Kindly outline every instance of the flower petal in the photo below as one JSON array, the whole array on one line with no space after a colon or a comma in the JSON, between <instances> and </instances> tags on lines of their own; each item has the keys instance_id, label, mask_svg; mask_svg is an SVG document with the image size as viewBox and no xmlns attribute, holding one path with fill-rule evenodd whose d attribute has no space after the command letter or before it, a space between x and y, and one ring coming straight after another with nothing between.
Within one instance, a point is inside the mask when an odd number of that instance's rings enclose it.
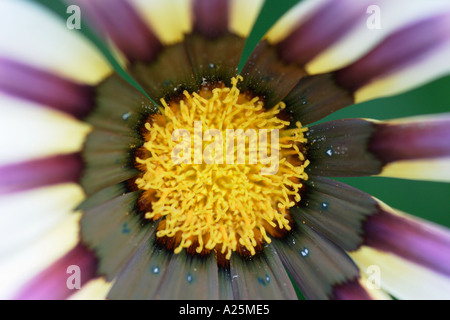
<instances>
[{"instance_id":1,"label":"flower petal","mask_svg":"<svg viewBox=\"0 0 450 320\"><path fill-rule=\"evenodd\" d=\"M168 45L183 41L184 33L189 33L192 28L192 23L191 0L186 1L186 0L130 0L129 2L142 17L148 28L154 31L163 44Z\"/></svg>"},{"instance_id":2,"label":"flower petal","mask_svg":"<svg viewBox=\"0 0 450 320\"><path fill-rule=\"evenodd\" d=\"M283 264L303 294L308 299L329 299L337 297L336 287L349 285L359 278L359 271L344 251L323 237L311 228L294 217L297 230L288 234L287 237L281 240L274 241L274 246Z\"/></svg>"},{"instance_id":3,"label":"flower petal","mask_svg":"<svg viewBox=\"0 0 450 320\"><path fill-rule=\"evenodd\" d=\"M77 245L78 241L79 223L80 215L78 212L65 217L64 221L48 232L42 237L36 241L34 241L24 249L16 251L14 255L9 255L7 259L2 259L0 266L0 281L2 285L0 289L0 296L5 299L11 299L11 297L21 294L33 294L23 289L31 281L40 274L45 272L46 268L50 268L52 263L59 259ZM66 274L66 278L71 275ZM62 282L65 286L66 281Z\"/></svg>"},{"instance_id":4,"label":"flower petal","mask_svg":"<svg viewBox=\"0 0 450 320\"><path fill-rule=\"evenodd\" d=\"M34 300L38 299L53 300L59 300L67 298L74 293L74 289L70 287L69 278L73 271L70 271L69 267L75 266L79 268L80 284L83 285L96 276L96 267L97 261L94 255L82 245L78 244L65 255L56 261L48 268L43 271L24 287L20 291L15 298L21 300Z\"/></svg>"},{"instance_id":5,"label":"flower petal","mask_svg":"<svg viewBox=\"0 0 450 320\"><path fill-rule=\"evenodd\" d=\"M237 0L230 0L230 17L228 25L230 32L239 36L245 38L249 35L260 10L264 3L264 0L249 0L245 1Z\"/></svg>"},{"instance_id":6,"label":"flower petal","mask_svg":"<svg viewBox=\"0 0 450 320\"><path fill-rule=\"evenodd\" d=\"M449 13L446 12L412 23L402 28L389 36L367 54L348 66L340 70L336 71L336 77L338 84L354 92L375 79L386 75L411 64L427 55L431 51L439 49L442 44L450 40L450 34Z\"/></svg>"},{"instance_id":7,"label":"flower petal","mask_svg":"<svg viewBox=\"0 0 450 320\"><path fill-rule=\"evenodd\" d=\"M161 48L161 44L157 37L154 35L135 10L126 0L112 0L107 2L95 0L93 1L77 0L71 2L79 6L87 18L94 29L102 34L108 35L116 46L125 56L130 61L152 61L157 55ZM126 28L122 27L126 24Z\"/></svg>"},{"instance_id":8,"label":"flower petal","mask_svg":"<svg viewBox=\"0 0 450 320\"><path fill-rule=\"evenodd\" d=\"M78 82L90 84L96 84L111 72L111 68L93 46L75 30L67 28L65 21L61 19L36 2L17 0L7 0L0 3L0 47L0 55L6 58L13 59L18 61Z\"/></svg>"},{"instance_id":9,"label":"flower petal","mask_svg":"<svg viewBox=\"0 0 450 320\"><path fill-rule=\"evenodd\" d=\"M349 65L369 52L391 34L410 24L440 13L449 9L449 2L439 0L431 2L422 0L409 0L407 4L403 1L377 0L373 0L366 3L361 14L361 18L366 20L358 24L342 38L305 66L309 73L314 74L318 74L325 73L342 68Z\"/></svg>"},{"instance_id":10,"label":"flower petal","mask_svg":"<svg viewBox=\"0 0 450 320\"><path fill-rule=\"evenodd\" d=\"M449 181L450 172L448 169L450 165L448 159L450 156L450 114L440 114L436 115L392 120L383 122L376 125L376 131L371 139L370 150L378 158L382 160L385 165L380 175L385 176L426 179L442 181Z\"/></svg>"},{"instance_id":11,"label":"flower petal","mask_svg":"<svg viewBox=\"0 0 450 320\"><path fill-rule=\"evenodd\" d=\"M232 9L237 1L223 0L206 1L202 0L195 0L192 5L193 31L185 37L184 45L188 54L194 75L198 84L203 84L206 82L211 82L222 81L229 85L231 77L236 76L237 67L245 44L245 38L239 35L234 34L231 29L232 15ZM251 9L247 14L254 16L255 7ZM243 8L250 9L248 6Z\"/></svg>"},{"instance_id":12,"label":"flower petal","mask_svg":"<svg viewBox=\"0 0 450 320\"><path fill-rule=\"evenodd\" d=\"M382 171L377 175L381 176L406 179L425 180L429 181L446 182L450 182L450 157L444 157L436 159L416 160L398 161L391 163L389 163L383 167Z\"/></svg>"},{"instance_id":13,"label":"flower petal","mask_svg":"<svg viewBox=\"0 0 450 320\"><path fill-rule=\"evenodd\" d=\"M286 272L278 256L273 247L269 245L264 250L263 254L259 254L250 260L239 256L235 254L230 258L230 268L231 282L235 299L285 299L296 300L297 296Z\"/></svg>"},{"instance_id":14,"label":"flower petal","mask_svg":"<svg viewBox=\"0 0 450 320\"><path fill-rule=\"evenodd\" d=\"M193 0L193 29L197 32L206 36L210 38L214 38L227 32L229 19L228 20L229 4L229 0Z\"/></svg>"},{"instance_id":15,"label":"flower petal","mask_svg":"<svg viewBox=\"0 0 450 320\"><path fill-rule=\"evenodd\" d=\"M282 60L288 63L295 63L299 65L304 65L343 36L353 27L361 22L365 18L364 14L369 2L367 1L359 1L356 3L350 0L341 0L337 1L329 1L325 3L309 17L303 20L300 25L290 32L290 34L276 45Z\"/></svg>"},{"instance_id":16,"label":"flower petal","mask_svg":"<svg viewBox=\"0 0 450 320\"><path fill-rule=\"evenodd\" d=\"M363 224L367 217L373 214L377 211L376 201L371 196L345 184L340 182L325 178L310 176L308 181L304 182L306 187L302 193L302 198L298 206L290 209L290 213L296 217L303 223L312 228L326 238L345 250L350 251L357 249L364 242L363 233Z\"/></svg>"},{"instance_id":17,"label":"flower petal","mask_svg":"<svg viewBox=\"0 0 450 320\"><path fill-rule=\"evenodd\" d=\"M121 195L95 207L85 210L81 222L81 236L84 243L95 252L99 258L98 273L104 275L107 281L112 281L119 272L130 260L142 244L148 242L153 233L154 225L146 226L143 227L140 219L135 214L134 208L140 192L135 192Z\"/></svg>"},{"instance_id":18,"label":"flower petal","mask_svg":"<svg viewBox=\"0 0 450 320\"><path fill-rule=\"evenodd\" d=\"M56 110L61 111L74 116L80 118L88 114L93 107L93 88L89 86L78 84L48 72L33 67L0 57L0 91L27 100L50 107Z\"/></svg>"},{"instance_id":19,"label":"flower petal","mask_svg":"<svg viewBox=\"0 0 450 320\"><path fill-rule=\"evenodd\" d=\"M61 155L19 163L7 165L0 167L0 173L1 177L0 184L0 194L8 193L26 190L38 187L70 182L78 183L82 169L82 162L79 154L69 154L67 155Z\"/></svg>"},{"instance_id":20,"label":"flower petal","mask_svg":"<svg viewBox=\"0 0 450 320\"><path fill-rule=\"evenodd\" d=\"M448 168L447 160L450 155L450 132L448 128L450 122L448 114L442 114L425 117L416 117L378 122L372 120L350 119L332 121L312 126L306 135L308 139L307 156L311 163L308 169L311 174L327 176L343 176L378 175L407 178L424 178L433 180L448 181L448 170L442 171L440 177L436 172L436 168L429 164L436 163L441 164L440 168ZM418 169L417 173L411 169Z\"/></svg>"},{"instance_id":21,"label":"flower petal","mask_svg":"<svg viewBox=\"0 0 450 320\"><path fill-rule=\"evenodd\" d=\"M369 247L364 246L359 250L350 254L361 270L367 273L368 279L372 284L372 292L384 289L396 298L408 300L415 299L421 300L428 299L434 300L449 299L450 283L449 277L435 272L390 253L380 251Z\"/></svg>"},{"instance_id":22,"label":"flower petal","mask_svg":"<svg viewBox=\"0 0 450 320\"><path fill-rule=\"evenodd\" d=\"M366 290L360 283L358 280L354 280L335 286L334 291L334 298L337 300L372 300L372 298Z\"/></svg>"},{"instance_id":23,"label":"flower petal","mask_svg":"<svg viewBox=\"0 0 450 320\"><path fill-rule=\"evenodd\" d=\"M354 104L354 95L350 91L343 88L338 85L335 80L333 74L329 73L306 76L299 81L283 100L286 104L286 109L294 118L299 120L303 126L313 123L338 110Z\"/></svg>"},{"instance_id":24,"label":"flower petal","mask_svg":"<svg viewBox=\"0 0 450 320\"><path fill-rule=\"evenodd\" d=\"M364 224L364 232L365 244L378 250L391 253L425 267L448 276L450 275L450 230L444 227L404 214L399 213L380 202L379 209L377 213L368 217Z\"/></svg>"},{"instance_id":25,"label":"flower petal","mask_svg":"<svg viewBox=\"0 0 450 320\"><path fill-rule=\"evenodd\" d=\"M112 283L106 281L102 278L97 278L92 280L91 280L85 284L82 288L75 293L70 296L68 300L104 300L106 297L112 286Z\"/></svg>"},{"instance_id":26,"label":"flower petal","mask_svg":"<svg viewBox=\"0 0 450 320\"><path fill-rule=\"evenodd\" d=\"M0 196L0 206L2 209L0 231L4 240L0 244L0 260L6 259L15 253L25 249L29 246L38 241L53 229L58 226L74 212L74 208L83 200L84 195L80 187L72 183L40 188L13 194L8 194Z\"/></svg>"},{"instance_id":27,"label":"flower petal","mask_svg":"<svg viewBox=\"0 0 450 320\"><path fill-rule=\"evenodd\" d=\"M30 159L48 157L56 154L63 154L79 152L87 133L90 129L88 125L66 115L48 108L41 108L41 105L37 105L33 103L11 97L0 93L0 113L7 116L0 117L0 136L10 138L6 139L0 139L0 146L1 150L14 150L14 152L2 152L0 158L0 165L9 164L15 162L29 161Z\"/></svg>"},{"instance_id":28,"label":"flower petal","mask_svg":"<svg viewBox=\"0 0 450 320\"><path fill-rule=\"evenodd\" d=\"M306 157L312 162L307 168L308 174L323 176L350 176L373 175L381 172L382 162L373 154L367 150L372 136L375 130L375 125L370 121L359 119L347 119L327 122L312 126L304 135L308 138Z\"/></svg>"},{"instance_id":29,"label":"flower petal","mask_svg":"<svg viewBox=\"0 0 450 320\"><path fill-rule=\"evenodd\" d=\"M219 287L217 263L215 257L211 254L204 257L189 255L184 252L172 256L165 272L164 277L159 285L158 290L155 296L156 299L167 300L171 299L182 300L217 300L219 296Z\"/></svg>"}]
</instances>

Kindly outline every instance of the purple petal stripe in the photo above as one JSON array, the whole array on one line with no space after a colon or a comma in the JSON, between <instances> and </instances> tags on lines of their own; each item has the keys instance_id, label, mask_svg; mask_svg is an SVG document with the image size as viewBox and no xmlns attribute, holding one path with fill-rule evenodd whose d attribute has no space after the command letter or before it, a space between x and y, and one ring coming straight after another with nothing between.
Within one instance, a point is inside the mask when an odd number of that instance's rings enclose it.
<instances>
[{"instance_id":1,"label":"purple petal stripe","mask_svg":"<svg viewBox=\"0 0 450 320\"><path fill-rule=\"evenodd\" d=\"M347 282L334 286L333 291L333 296L335 300L372 300L372 299L367 292L361 285L357 279Z\"/></svg>"},{"instance_id":2,"label":"purple petal stripe","mask_svg":"<svg viewBox=\"0 0 450 320\"><path fill-rule=\"evenodd\" d=\"M369 145L369 150L385 163L402 160L419 159L446 157L450 156L450 116L417 122L413 122L396 124L375 124L376 128Z\"/></svg>"},{"instance_id":3,"label":"purple petal stripe","mask_svg":"<svg viewBox=\"0 0 450 320\"><path fill-rule=\"evenodd\" d=\"M127 1L121 0L110 0L106 1L92 0L76 0L75 3L81 7L81 11L85 13L87 18L94 29L103 34L107 34L112 40L122 53L126 56L129 61L138 61L149 62L155 59L162 46L157 36L153 33L134 9Z\"/></svg>"},{"instance_id":4,"label":"purple petal stripe","mask_svg":"<svg viewBox=\"0 0 450 320\"><path fill-rule=\"evenodd\" d=\"M336 72L336 79L339 84L349 90L354 91L362 87L377 77L383 76L406 66L410 65L418 60L450 39L450 15L446 13L424 19L407 26L389 36L376 47L367 54L349 66L342 69Z\"/></svg>"},{"instance_id":5,"label":"purple petal stripe","mask_svg":"<svg viewBox=\"0 0 450 320\"><path fill-rule=\"evenodd\" d=\"M0 194L6 194L14 192L28 190L34 188L50 185L69 182L78 182L80 177L83 166L82 160L79 154L75 153L76 154L58 155L41 159L32 160L25 162L5 165L0 167Z\"/></svg>"},{"instance_id":6,"label":"purple petal stripe","mask_svg":"<svg viewBox=\"0 0 450 320\"><path fill-rule=\"evenodd\" d=\"M374 248L391 253L446 275L450 277L450 231L442 227L434 225L428 222L422 222L410 219L390 213L381 208L377 214L369 216L364 226L365 244Z\"/></svg>"},{"instance_id":7,"label":"purple petal stripe","mask_svg":"<svg viewBox=\"0 0 450 320\"><path fill-rule=\"evenodd\" d=\"M14 298L16 300L62 300L77 292L77 275L79 275L81 287L89 281L96 277L96 272L97 260L94 254L90 251L82 244L78 244L65 255L39 274L23 287Z\"/></svg>"},{"instance_id":8,"label":"purple petal stripe","mask_svg":"<svg viewBox=\"0 0 450 320\"><path fill-rule=\"evenodd\" d=\"M69 114L79 118L81 118L89 113L93 106L93 88L89 86L78 84L48 72L4 58L0 57L0 91L21 98L32 101Z\"/></svg>"},{"instance_id":9,"label":"purple petal stripe","mask_svg":"<svg viewBox=\"0 0 450 320\"><path fill-rule=\"evenodd\" d=\"M296 63L300 65L304 65L335 42L344 35L365 16L365 11L368 4L364 1L357 1L349 0L337 1L334 0L326 2L322 7L303 23L296 28L291 34L277 45L281 58L289 63Z\"/></svg>"},{"instance_id":10,"label":"purple petal stripe","mask_svg":"<svg viewBox=\"0 0 450 320\"><path fill-rule=\"evenodd\" d=\"M228 20L229 4L229 0L195 0L193 4L194 30L203 35L212 38L216 37L225 33L228 31Z\"/></svg>"}]
</instances>

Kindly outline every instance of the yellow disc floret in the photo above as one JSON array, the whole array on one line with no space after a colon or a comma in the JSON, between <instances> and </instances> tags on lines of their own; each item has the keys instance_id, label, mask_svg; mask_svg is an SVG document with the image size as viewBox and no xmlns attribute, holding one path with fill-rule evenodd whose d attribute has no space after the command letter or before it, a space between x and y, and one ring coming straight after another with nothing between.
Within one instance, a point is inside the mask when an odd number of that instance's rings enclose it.
<instances>
[{"instance_id":1,"label":"yellow disc floret","mask_svg":"<svg viewBox=\"0 0 450 320\"><path fill-rule=\"evenodd\" d=\"M143 152L136 158L137 166L144 172L135 182L152 208L144 216L149 219L160 220L157 233L158 238L171 238L175 243L174 252L178 253L184 248L194 249L198 253L213 250L229 259L233 251L246 251L253 256L262 242L271 243L270 236L278 230L291 230L288 210L300 200L299 190L303 187L301 181L308 178L304 170L308 163L301 151L302 146L306 141L303 134L307 129L296 123L296 128L287 130L290 123L277 117L285 106L282 102L269 110L265 110L263 101L258 98L242 94L237 87L240 76L231 80L231 88L220 85L213 88L205 86L197 93L184 92L182 99L168 103L162 98L162 115L150 117L145 127Z\"/></svg>"}]
</instances>

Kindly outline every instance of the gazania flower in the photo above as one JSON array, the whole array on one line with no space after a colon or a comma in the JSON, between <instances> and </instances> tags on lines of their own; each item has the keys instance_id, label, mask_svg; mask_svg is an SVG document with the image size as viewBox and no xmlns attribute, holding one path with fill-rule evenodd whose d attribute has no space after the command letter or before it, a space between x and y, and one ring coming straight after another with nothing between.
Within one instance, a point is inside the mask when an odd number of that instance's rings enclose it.
<instances>
[{"instance_id":1,"label":"gazania flower","mask_svg":"<svg viewBox=\"0 0 450 320\"><path fill-rule=\"evenodd\" d=\"M6 0L0 2L0 55L1 129L0 203L2 223L0 294L5 298L28 299L52 299L98 297L113 299L297 299L297 290L308 299L429 298L450 298L450 230L398 211L366 193L331 178L336 177L379 176L438 181L450 180L450 118L448 113L392 120L350 119L319 122L328 115L349 105L412 89L448 71L448 43L450 36L450 6L442 1L385 2L341 0L299 2L268 31L246 60L239 64L247 39L260 12L268 14L263 0L235 0L149 1L143 0L75 1L64 4L64 20L39 2ZM84 35L103 40L94 46ZM236 135L227 140L230 130Z\"/></svg>"}]
</instances>

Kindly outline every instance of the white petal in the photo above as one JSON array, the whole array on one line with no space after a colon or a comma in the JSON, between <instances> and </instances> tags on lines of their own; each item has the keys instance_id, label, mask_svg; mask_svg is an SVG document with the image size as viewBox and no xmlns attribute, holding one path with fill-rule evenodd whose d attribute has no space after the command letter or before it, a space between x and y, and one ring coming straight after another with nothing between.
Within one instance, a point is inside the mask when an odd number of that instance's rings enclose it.
<instances>
[{"instance_id":1,"label":"white petal","mask_svg":"<svg viewBox=\"0 0 450 320\"><path fill-rule=\"evenodd\" d=\"M379 277L381 288L385 290L397 298L402 299L432 299L434 300L450 298L450 278L449 278L413 263L392 254L386 253L367 247L362 248L350 254L360 269L373 279L376 274L374 270L379 270Z\"/></svg>"},{"instance_id":2,"label":"white petal","mask_svg":"<svg viewBox=\"0 0 450 320\"><path fill-rule=\"evenodd\" d=\"M46 156L59 153L69 153L79 151L87 134L90 130L90 126L86 124L69 117L64 114L27 101L17 99L0 93L0 112L3 116L0 117L0 154L0 165L13 162L27 160Z\"/></svg>"},{"instance_id":3,"label":"white petal","mask_svg":"<svg viewBox=\"0 0 450 320\"><path fill-rule=\"evenodd\" d=\"M5 259L0 260L0 299L11 299L18 290L35 276L48 267L55 261L60 258L76 245L78 241L80 214L74 214L69 216L60 224L54 228L41 239L25 249L14 254Z\"/></svg>"},{"instance_id":4,"label":"white petal","mask_svg":"<svg viewBox=\"0 0 450 320\"><path fill-rule=\"evenodd\" d=\"M79 30L67 28L65 20L58 17L42 6L32 1L14 0L1 0L0 5L0 55L41 68L84 83L94 84L98 82L111 72L111 68L96 49L81 34Z\"/></svg>"},{"instance_id":5,"label":"white petal","mask_svg":"<svg viewBox=\"0 0 450 320\"><path fill-rule=\"evenodd\" d=\"M0 233L1 237L0 246L0 261L17 252L24 249L32 244L70 216L74 214L74 208L84 199L84 194L80 186L75 184L62 184L9 195L0 196L0 206L1 210L0 217Z\"/></svg>"}]
</instances>

